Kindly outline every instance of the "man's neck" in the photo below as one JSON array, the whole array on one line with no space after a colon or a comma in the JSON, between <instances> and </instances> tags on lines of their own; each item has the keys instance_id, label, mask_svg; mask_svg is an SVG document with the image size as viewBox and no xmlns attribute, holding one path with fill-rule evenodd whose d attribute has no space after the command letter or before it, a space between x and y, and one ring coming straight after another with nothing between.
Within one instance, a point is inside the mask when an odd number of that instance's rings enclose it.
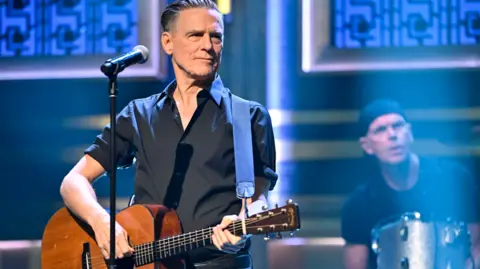
<instances>
[{"instance_id":1,"label":"man's neck","mask_svg":"<svg viewBox=\"0 0 480 269\"><path fill-rule=\"evenodd\" d=\"M418 155L411 153L406 159L406 160L398 164L394 165L387 164L381 163L380 165L381 173L387 184L392 188L396 190L407 190L412 188L416 183L418 179L419 162Z\"/></svg>"},{"instance_id":2,"label":"man's neck","mask_svg":"<svg viewBox=\"0 0 480 269\"><path fill-rule=\"evenodd\" d=\"M174 72L176 73L176 88L173 95L176 102L181 102L184 106L189 106L192 104L196 104L196 99L199 92L205 88L209 88L213 82L213 78L204 80L197 80L180 71L181 72Z\"/></svg>"}]
</instances>

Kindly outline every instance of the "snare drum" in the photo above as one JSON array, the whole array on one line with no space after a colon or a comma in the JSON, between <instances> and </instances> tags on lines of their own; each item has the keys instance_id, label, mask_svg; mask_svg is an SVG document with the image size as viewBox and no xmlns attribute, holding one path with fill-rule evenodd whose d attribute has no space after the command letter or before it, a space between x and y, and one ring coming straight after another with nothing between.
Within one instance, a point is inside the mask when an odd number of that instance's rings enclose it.
<instances>
[{"instance_id":1,"label":"snare drum","mask_svg":"<svg viewBox=\"0 0 480 269\"><path fill-rule=\"evenodd\" d=\"M433 222L422 220L421 216L418 212L404 214L399 217L391 218L383 221L372 230L372 249L377 255L377 269L457 269L455 268L465 269L470 253L470 239L467 227L464 223L447 220L443 222Z\"/></svg>"}]
</instances>

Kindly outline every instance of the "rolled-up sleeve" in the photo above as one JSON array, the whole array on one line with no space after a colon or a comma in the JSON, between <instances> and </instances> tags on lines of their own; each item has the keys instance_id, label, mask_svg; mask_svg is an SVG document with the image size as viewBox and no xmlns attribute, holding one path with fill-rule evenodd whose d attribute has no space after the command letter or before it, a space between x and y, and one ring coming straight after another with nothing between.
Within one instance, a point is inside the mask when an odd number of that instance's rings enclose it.
<instances>
[{"instance_id":1,"label":"rolled-up sleeve","mask_svg":"<svg viewBox=\"0 0 480 269\"><path fill-rule=\"evenodd\" d=\"M123 108L117 116L116 119L115 153L117 162L117 167L123 168L131 166L134 158L133 135L134 135L133 116L133 102L130 102L127 106ZM84 153L89 155L101 164L106 171L110 171L110 145L111 129L110 125L105 126L102 133L97 136L92 145L87 148Z\"/></svg>"},{"instance_id":2,"label":"rolled-up sleeve","mask_svg":"<svg viewBox=\"0 0 480 269\"><path fill-rule=\"evenodd\" d=\"M254 163L254 169L255 177L263 177L271 182L269 190L273 190L279 177L276 172L276 155L275 142L271 118L266 108L255 102L251 102L250 108L251 114L253 147Z\"/></svg>"}]
</instances>

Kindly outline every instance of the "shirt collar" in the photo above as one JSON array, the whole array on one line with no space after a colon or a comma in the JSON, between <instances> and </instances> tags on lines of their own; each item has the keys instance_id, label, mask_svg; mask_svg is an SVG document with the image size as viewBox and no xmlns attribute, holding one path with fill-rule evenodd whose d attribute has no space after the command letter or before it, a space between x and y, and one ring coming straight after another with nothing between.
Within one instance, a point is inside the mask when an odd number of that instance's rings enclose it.
<instances>
[{"instance_id":1,"label":"shirt collar","mask_svg":"<svg viewBox=\"0 0 480 269\"><path fill-rule=\"evenodd\" d=\"M216 103L218 105L222 104L221 103L224 87L223 83L219 75L218 74L208 90L211 96ZM176 85L176 80L173 80L172 82L168 84L162 92L160 96L160 99L166 96L174 97L172 96L174 89L175 91Z\"/></svg>"}]
</instances>

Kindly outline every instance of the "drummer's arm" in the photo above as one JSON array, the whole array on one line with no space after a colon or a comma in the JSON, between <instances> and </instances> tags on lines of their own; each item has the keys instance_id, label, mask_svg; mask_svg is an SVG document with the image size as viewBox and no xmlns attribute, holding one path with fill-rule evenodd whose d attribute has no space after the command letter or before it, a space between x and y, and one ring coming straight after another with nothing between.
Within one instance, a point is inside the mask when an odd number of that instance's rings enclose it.
<instances>
[{"instance_id":1,"label":"drummer's arm","mask_svg":"<svg viewBox=\"0 0 480 269\"><path fill-rule=\"evenodd\" d=\"M343 250L343 265L344 269L366 269L369 262L369 248L371 228L369 222L365 220L365 210L368 206L368 201L365 200L365 196L363 192L358 192L349 196L342 207L341 214L341 235L345 243Z\"/></svg>"},{"instance_id":2,"label":"drummer's arm","mask_svg":"<svg viewBox=\"0 0 480 269\"><path fill-rule=\"evenodd\" d=\"M354 244L346 244L344 247L343 255L343 259L344 269L367 269L369 251L368 247L366 245Z\"/></svg>"}]
</instances>

